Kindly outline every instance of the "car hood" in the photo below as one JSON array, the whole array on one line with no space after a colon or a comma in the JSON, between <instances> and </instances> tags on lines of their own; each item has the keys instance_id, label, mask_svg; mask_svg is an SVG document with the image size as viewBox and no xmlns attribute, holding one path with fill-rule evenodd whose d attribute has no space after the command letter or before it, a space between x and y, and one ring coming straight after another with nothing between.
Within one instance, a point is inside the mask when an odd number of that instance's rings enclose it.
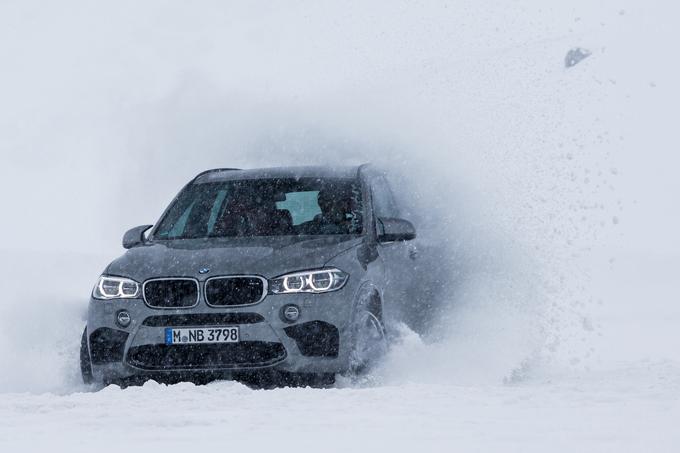
<instances>
[{"instance_id":1,"label":"car hood","mask_svg":"<svg viewBox=\"0 0 680 453\"><path fill-rule=\"evenodd\" d=\"M270 278L289 272L323 267L329 260L341 253L360 244L363 238L354 236L339 235L315 237L271 237L181 240L169 241L158 241L131 249L110 264L105 271L106 274L132 278L140 282L150 278L167 277L194 277L201 280L214 276L222 275L255 274Z\"/></svg>"}]
</instances>

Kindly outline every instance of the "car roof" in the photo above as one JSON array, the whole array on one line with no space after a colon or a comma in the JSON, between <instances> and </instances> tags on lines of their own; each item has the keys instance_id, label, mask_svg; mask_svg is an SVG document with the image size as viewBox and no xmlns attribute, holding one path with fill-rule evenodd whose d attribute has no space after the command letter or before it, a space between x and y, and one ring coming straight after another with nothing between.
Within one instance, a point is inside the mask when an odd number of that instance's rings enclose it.
<instances>
[{"instance_id":1,"label":"car roof","mask_svg":"<svg viewBox=\"0 0 680 453\"><path fill-rule=\"evenodd\" d=\"M293 166L289 167L281 167L250 169L220 168L208 170L201 173L194 178L193 183L203 183L232 180L265 179L308 178L330 178L353 179L357 178L359 171L363 166Z\"/></svg>"}]
</instances>

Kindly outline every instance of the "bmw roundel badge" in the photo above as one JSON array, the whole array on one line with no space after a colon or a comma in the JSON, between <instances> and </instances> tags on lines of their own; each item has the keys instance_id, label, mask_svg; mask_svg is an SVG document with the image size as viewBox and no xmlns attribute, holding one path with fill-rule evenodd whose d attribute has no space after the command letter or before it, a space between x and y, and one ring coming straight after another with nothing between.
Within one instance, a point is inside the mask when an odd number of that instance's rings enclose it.
<instances>
[{"instance_id":1,"label":"bmw roundel badge","mask_svg":"<svg viewBox=\"0 0 680 453\"><path fill-rule=\"evenodd\" d=\"M208 268L202 268L198 270L199 274L205 274L209 272L211 270Z\"/></svg>"}]
</instances>

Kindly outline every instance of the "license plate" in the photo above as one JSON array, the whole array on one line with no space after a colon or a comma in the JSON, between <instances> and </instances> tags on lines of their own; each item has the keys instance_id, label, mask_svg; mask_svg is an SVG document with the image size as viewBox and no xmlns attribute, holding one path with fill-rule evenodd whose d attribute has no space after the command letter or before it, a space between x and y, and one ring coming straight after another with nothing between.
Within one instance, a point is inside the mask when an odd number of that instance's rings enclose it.
<instances>
[{"instance_id":1,"label":"license plate","mask_svg":"<svg viewBox=\"0 0 680 453\"><path fill-rule=\"evenodd\" d=\"M212 328L165 328L165 344L194 344L217 343L232 343L239 342L239 327L216 327Z\"/></svg>"}]
</instances>

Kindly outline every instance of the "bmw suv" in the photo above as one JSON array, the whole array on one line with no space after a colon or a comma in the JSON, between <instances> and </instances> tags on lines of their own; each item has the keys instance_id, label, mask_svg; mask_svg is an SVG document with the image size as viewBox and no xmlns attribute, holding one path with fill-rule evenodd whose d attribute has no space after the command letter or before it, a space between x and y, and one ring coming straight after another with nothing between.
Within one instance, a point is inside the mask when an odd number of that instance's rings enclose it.
<instances>
[{"instance_id":1,"label":"bmw suv","mask_svg":"<svg viewBox=\"0 0 680 453\"><path fill-rule=\"evenodd\" d=\"M155 226L145 225L130 229L123 237L124 254L108 265L93 289L81 345L81 369L84 382L111 383L133 378L186 380L187 376L235 377L247 372L262 372L319 379L332 384L337 373L355 375L369 368L386 349L385 321L391 312L398 317L397 301L411 283L403 270L415 256L411 241L416 235L413 224L401 218L383 173L367 165L350 168L297 167L262 169L214 169L199 174L180 191Z\"/></svg>"}]
</instances>

